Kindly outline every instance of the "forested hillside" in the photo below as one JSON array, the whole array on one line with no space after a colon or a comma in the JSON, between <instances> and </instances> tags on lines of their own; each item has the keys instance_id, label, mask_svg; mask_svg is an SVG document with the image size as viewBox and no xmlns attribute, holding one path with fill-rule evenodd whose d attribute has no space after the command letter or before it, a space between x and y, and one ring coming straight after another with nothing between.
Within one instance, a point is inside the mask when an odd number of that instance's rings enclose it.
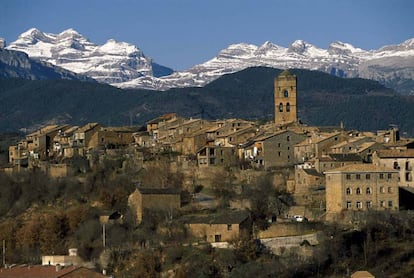
<instances>
[{"instance_id":1,"label":"forested hillside","mask_svg":"<svg viewBox=\"0 0 414 278\"><path fill-rule=\"evenodd\" d=\"M165 113L174 112L184 117L200 117L208 119L229 118L238 118L260 120L273 118L273 81L281 70L261 67L247 69L237 73L226 75L202 88L189 88L173 89L161 92L142 90L123 90L102 84L63 80L33 81L17 79L0 79L0 131L14 131L20 129L31 129L47 123L62 123L83 124L89 122L99 122L104 125L140 125L153 118ZM298 78L298 113L302 122L309 125L338 125L342 121L347 129L371 130L386 129L391 124L396 124L409 135L414 135L414 97L400 95L374 81L362 79L345 79L332 76L321 72L304 70L291 70Z\"/></svg>"}]
</instances>

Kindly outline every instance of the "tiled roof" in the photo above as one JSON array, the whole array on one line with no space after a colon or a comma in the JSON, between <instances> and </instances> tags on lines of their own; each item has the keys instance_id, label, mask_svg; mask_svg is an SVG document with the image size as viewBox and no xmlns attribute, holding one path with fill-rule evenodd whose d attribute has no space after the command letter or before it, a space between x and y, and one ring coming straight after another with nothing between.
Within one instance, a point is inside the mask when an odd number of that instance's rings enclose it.
<instances>
[{"instance_id":1,"label":"tiled roof","mask_svg":"<svg viewBox=\"0 0 414 278\"><path fill-rule=\"evenodd\" d=\"M351 173L358 172L397 172L399 171L390 168L379 166L378 166L371 164L366 163L364 164L354 164L348 165L338 168L333 169L325 172L326 173L336 173L343 172L341 173L353 172Z\"/></svg>"},{"instance_id":2,"label":"tiled roof","mask_svg":"<svg viewBox=\"0 0 414 278\"><path fill-rule=\"evenodd\" d=\"M30 277L31 278L56 278L69 276L72 277L85 277L85 271L89 273L89 277L106 277L101 274L95 271L87 269L83 267L75 266L71 266L61 267L49 265L21 265L8 268L0 268L0 278ZM82 272L82 276L75 275L76 272Z\"/></svg>"},{"instance_id":3,"label":"tiled roof","mask_svg":"<svg viewBox=\"0 0 414 278\"><path fill-rule=\"evenodd\" d=\"M384 150L378 150L376 151L377 155L381 158L414 158L414 149L403 149L405 150L399 149L393 149L391 150L388 149Z\"/></svg>"}]
</instances>

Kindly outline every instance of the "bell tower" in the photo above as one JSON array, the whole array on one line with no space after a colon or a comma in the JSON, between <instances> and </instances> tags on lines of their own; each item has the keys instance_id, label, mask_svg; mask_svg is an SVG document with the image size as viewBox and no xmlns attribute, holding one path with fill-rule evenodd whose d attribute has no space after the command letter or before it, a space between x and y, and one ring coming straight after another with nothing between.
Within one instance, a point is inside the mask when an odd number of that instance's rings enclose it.
<instances>
[{"instance_id":1,"label":"bell tower","mask_svg":"<svg viewBox=\"0 0 414 278\"><path fill-rule=\"evenodd\" d=\"M274 83L274 96L275 118L275 124L282 125L290 123L297 122L297 79L296 75L292 74L287 70L284 70L280 75L275 78Z\"/></svg>"}]
</instances>

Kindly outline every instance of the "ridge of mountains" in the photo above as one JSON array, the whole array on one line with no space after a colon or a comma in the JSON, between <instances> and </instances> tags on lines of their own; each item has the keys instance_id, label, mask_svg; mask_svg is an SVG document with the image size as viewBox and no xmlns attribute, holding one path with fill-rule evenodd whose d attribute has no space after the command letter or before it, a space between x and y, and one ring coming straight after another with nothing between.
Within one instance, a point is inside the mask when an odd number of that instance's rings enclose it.
<instances>
[{"instance_id":1,"label":"ridge of mountains","mask_svg":"<svg viewBox=\"0 0 414 278\"><path fill-rule=\"evenodd\" d=\"M82 82L74 80L46 80L0 79L0 131L31 131L48 124L67 124L81 125L91 122L98 122L106 126L141 125L150 120L166 113L174 112L183 117L194 117L212 120L227 118L240 118L248 120L271 121L274 114L273 93L274 79L282 70L264 67L253 67L234 73L225 75L202 87L175 88L165 91L157 91L138 89L122 89L95 82ZM346 129L351 129L375 131L389 128L389 125L398 125L403 135L414 136L414 96L401 95L375 81L357 78L341 78L325 73L300 69L289 70L298 77L298 118L307 125L336 126L343 122Z\"/></svg>"},{"instance_id":2,"label":"ridge of mountains","mask_svg":"<svg viewBox=\"0 0 414 278\"><path fill-rule=\"evenodd\" d=\"M232 73L251 67L261 66L285 69L290 68L317 70L337 76L350 78L357 77L375 80L386 86L404 94L414 94L414 38L395 45L389 45L376 50L367 51L339 41L331 43L327 49L322 49L302 40L295 41L288 47L284 47L268 42L258 46L246 43L234 44L223 50L215 57L203 63L181 72L174 72L170 68L154 63L150 57L145 56L138 47L124 42L120 42L110 39L103 45L96 45L74 30L69 29L57 34L44 33L33 28L20 35L18 39L10 44L6 49L25 52L32 58L48 62L52 64L80 74L86 75L100 82L111 84L117 87L126 88L136 88L156 90L166 90L171 88L188 87L202 87L225 74Z\"/></svg>"}]
</instances>

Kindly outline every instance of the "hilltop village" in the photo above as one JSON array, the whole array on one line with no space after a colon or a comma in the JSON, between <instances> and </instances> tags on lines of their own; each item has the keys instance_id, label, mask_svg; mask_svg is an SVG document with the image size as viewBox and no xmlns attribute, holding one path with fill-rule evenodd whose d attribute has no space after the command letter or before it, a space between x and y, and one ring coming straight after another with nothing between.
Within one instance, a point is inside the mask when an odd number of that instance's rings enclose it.
<instances>
[{"instance_id":1,"label":"hilltop village","mask_svg":"<svg viewBox=\"0 0 414 278\"><path fill-rule=\"evenodd\" d=\"M126 175L129 190L122 206L114 206L115 190L106 192L109 205L104 206L104 197L92 205L104 209L98 219L102 227L121 224L128 218L136 227L153 221L155 214L160 215L164 226L159 223L152 229L152 233L163 235L177 233L178 228L170 223L181 223L185 233L179 241L191 246L209 246L215 250L236 250L243 253L246 261L257 259L258 253L268 253L274 256L298 259L308 272L316 275L316 270L305 265L317 257L318 247L334 238L335 232L328 233L321 225L334 225L345 231L360 232L375 219L383 219L399 212L412 210L414 206L414 138L401 138L399 128L393 125L388 130L369 131L347 130L341 122L336 126L309 126L298 120L297 77L286 70L274 79L274 121L265 124L239 119L208 120L182 117L174 113L164 115L147 122L145 127L106 127L94 122L83 126L61 125L46 126L26 136L16 144L9 147L9 166L2 171L11 177L20 173L40 172L54 181L74 176L81 185L89 182L88 174L99 169L108 181L112 175ZM72 255L41 254L43 265L82 265L75 246L60 246L71 249ZM185 255L181 254L168 268L163 261L154 272L165 277L176 277L191 270L189 262L183 263ZM360 260L353 265L342 265L344 271L356 272L362 268L375 270L375 264L367 262L366 240L357 248L362 248ZM237 272L236 262L232 266L214 265L217 269L208 271L228 277ZM139 249L150 249L165 241L147 239L135 242ZM328 261L334 261L332 255L318 258L329 274ZM115 274L117 267L100 262L99 267ZM253 247L255 256L245 255ZM103 234L103 249L107 248ZM324 272L319 264L318 271ZM337 275L347 275L339 271Z\"/></svg>"}]
</instances>

